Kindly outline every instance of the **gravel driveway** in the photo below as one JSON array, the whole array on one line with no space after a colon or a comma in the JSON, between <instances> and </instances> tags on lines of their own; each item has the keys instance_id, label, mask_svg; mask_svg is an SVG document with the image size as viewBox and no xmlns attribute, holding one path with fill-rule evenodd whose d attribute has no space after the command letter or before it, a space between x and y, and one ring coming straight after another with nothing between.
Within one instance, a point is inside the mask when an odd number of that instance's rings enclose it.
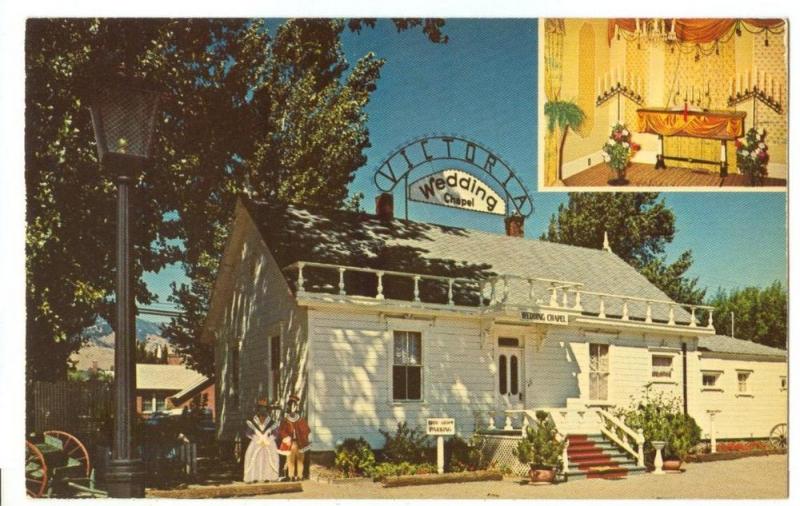
<instances>
[{"instance_id":1,"label":"gravel driveway","mask_svg":"<svg viewBox=\"0 0 800 506\"><path fill-rule=\"evenodd\" d=\"M580 480L552 486L539 486L521 485L513 480L391 488L386 488L371 482L340 484L331 484L310 480L303 482L304 491L300 493L265 496L263 498L305 498L328 499L355 498L408 499L429 499L540 498L624 498L628 499L685 498L787 498L787 455L772 455L725 461L687 464L683 474L654 475L650 474L636 475L620 480Z\"/></svg>"}]
</instances>

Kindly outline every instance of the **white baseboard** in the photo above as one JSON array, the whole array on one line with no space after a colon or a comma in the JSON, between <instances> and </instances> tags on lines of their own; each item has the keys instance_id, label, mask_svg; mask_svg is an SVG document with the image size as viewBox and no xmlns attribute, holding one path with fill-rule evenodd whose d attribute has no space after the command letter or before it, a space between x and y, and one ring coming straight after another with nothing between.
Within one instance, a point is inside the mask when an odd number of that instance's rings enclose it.
<instances>
[{"instance_id":1,"label":"white baseboard","mask_svg":"<svg viewBox=\"0 0 800 506\"><path fill-rule=\"evenodd\" d=\"M598 150L587 155L570 161L563 164L562 169L562 174L564 179L576 174L591 167L599 164L603 162L603 150Z\"/></svg>"}]
</instances>

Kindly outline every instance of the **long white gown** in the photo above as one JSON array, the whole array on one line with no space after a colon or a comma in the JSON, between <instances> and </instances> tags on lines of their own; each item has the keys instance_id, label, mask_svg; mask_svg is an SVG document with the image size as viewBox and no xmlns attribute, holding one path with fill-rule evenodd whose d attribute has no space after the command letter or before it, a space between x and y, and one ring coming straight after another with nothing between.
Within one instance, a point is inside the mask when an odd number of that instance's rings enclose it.
<instances>
[{"instance_id":1,"label":"long white gown","mask_svg":"<svg viewBox=\"0 0 800 506\"><path fill-rule=\"evenodd\" d=\"M268 481L277 481L279 477L279 457L273 433L278 424L268 417L262 423L256 415L252 420L247 421L250 442L245 453L244 464L244 481L248 483Z\"/></svg>"}]
</instances>

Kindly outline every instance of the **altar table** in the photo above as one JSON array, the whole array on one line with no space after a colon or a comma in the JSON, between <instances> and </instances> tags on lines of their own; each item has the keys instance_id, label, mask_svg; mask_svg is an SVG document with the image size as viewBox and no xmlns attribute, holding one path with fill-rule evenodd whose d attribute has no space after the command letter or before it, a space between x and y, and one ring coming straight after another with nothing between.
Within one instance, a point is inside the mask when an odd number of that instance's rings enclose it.
<instances>
[{"instance_id":1,"label":"altar table","mask_svg":"<svg viewBox=\"0 0 800 506\"><path fill-rule=\"evenodd\" d=\"M658 135L659 141L659 151L655 168L665 168L664 159L719 165L721 177L726 177L728 168L726 147L728 141L744 136L744 120L747 114L742 111L722 111L708 110L696 111L679 109L655 108L641 108L637 110L638 120L638 131L642 133L649 133ZM677 136L719 140L721 144L721 154L720 161L688 158L664 155L663 136Z\"/></svg>"}]
</instances>

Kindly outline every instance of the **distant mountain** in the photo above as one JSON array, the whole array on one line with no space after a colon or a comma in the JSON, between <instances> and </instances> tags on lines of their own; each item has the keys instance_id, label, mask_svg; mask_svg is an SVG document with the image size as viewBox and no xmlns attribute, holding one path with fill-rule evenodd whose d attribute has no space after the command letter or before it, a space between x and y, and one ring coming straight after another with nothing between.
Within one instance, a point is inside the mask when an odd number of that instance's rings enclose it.
<instances>
[{"instance_id":1,"label":"distant mountain","mask_svg":"<svg viewBox=\"0 0 800 506\"><path fill-rule=\"evenodd\" d=\"M113 364L115 335L109 323L102 318L98 318L93 326L85 328L81 335L87 340L79 350L70 358L75 361L77 370L86 370L95 366L108 371ZM137 342L146 342L145 348L152 351L156 347L162 347L166 344L172 349L167 339L162 336L162 324L144 320L137 318L135 322Z\"/></svg>"},{"instance_id":2,"label":"distant mountain","mask_svg":"<svg viewBox=\"0 0 800 506\"><path fill-rule=\"evenodd\" d=\"M90 341L104 341L104 338L114 333L110 324L102 318L98 317L94 325L84 329L82 336ZM145 341L152 336L162 336L162 324L136 318L135 323L137 340L141 341Z\"/></svg>"}]
</instances>

